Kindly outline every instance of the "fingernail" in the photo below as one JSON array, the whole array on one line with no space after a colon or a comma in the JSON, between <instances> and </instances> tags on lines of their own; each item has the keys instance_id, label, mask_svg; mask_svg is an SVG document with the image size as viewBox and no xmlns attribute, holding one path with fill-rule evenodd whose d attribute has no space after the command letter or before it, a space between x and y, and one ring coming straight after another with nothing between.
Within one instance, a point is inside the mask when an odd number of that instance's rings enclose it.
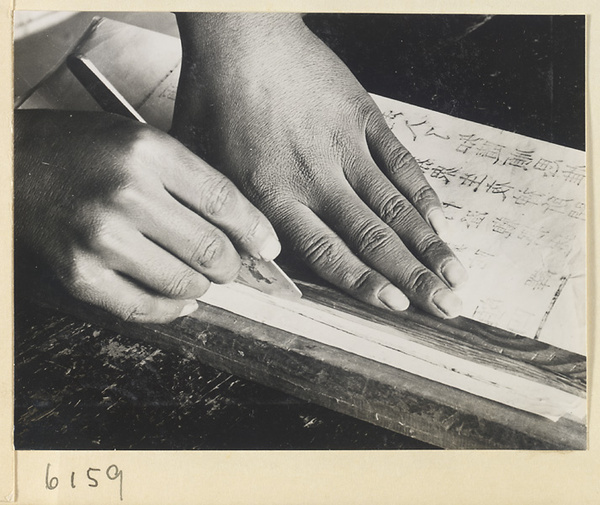
<instances>
[{"instance_id":1,"label":"fingernail","mask_svg":"<svg viewBox=\"0 0 600 505\"><path fill-rule=\"evenodd\" d=\"M396 311L404 311L409 307L410 303L408 299L401 291L391 284L387 284L378 294L378 299L383 303L389 308Z\"/></svg>"},{"instance_id":2,"label":"fingernail","mask_svg":"<svg viewBox=\"0 0 600 505\"><path fill-rule=\"evenodd\" d=\"M437 308L445 314L449 318L457 317L460 313L462 308L462 302L450 289L441 289L434 294L433 301Z\"/></svg>"},{"instance_id":3,"label":"fingernail","mask_svg":"<svg viewBox=\"0 0 600 505\"><path fill-rule=\"evenodd\" d=\"M429 223L434 230L442 239L447 240L449 233L449 226L447 221L441 209L437 208L429 212L428 219Z\"/></svg>"},{"instance_id":4,"label":"fingernail","mask_svg":"<svg viewBox=\"0 0 600 505\"><path fill-rule=\"evenodd\" d=\"M268 237L265 243L262 248L259 252L260 257L265 261L271 261L279 255L281 251L281 244L277 239L272 237Z\"/></svg>"},{"instance_id":5,"label":"fingernail","mask_svg":"<svg viewBox=\"0 0 600 505\"><path fill-rule=\"evenodd\" d=\"M456 287L461 285L466 282L468 278L468 274L465 268L461 265L459 261L455 260L452 260L447 262L442 269L442 274L446 280L451 286Z\"/></svg>"},{"instance_id":6,"label":"fingernail","mask_svg":"<svg viewBox=\"0 0 600 505\"><path fill-rule=\"evenodd\" d=\"M183 317L188 315L198 309L198 303L195 301L191 301L191 302L185 305L181 311L178 317Z\"/></svg>"}]
</instances>

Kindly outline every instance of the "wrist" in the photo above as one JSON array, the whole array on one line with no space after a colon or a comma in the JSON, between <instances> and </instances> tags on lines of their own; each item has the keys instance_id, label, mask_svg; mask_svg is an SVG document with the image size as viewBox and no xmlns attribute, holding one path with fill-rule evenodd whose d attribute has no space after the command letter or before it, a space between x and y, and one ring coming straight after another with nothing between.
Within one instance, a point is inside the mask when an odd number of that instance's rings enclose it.
<instances>
[{"instance_id":1,"label":"wrist","mask_svg":"<svg viewBox=\"0 0 600 505\"><path fill-rule=\"evenodd\" d=\"M193 57L196 63L203 57L212 59L216 56L223 56L228 53L243 53L252 51L254 47L280 43L285 38L293 37L300 33L309 31L304 23L300 14L292 13L177 13L177 18L181 39L184 57Z\"/></svg>"}]
</instances>

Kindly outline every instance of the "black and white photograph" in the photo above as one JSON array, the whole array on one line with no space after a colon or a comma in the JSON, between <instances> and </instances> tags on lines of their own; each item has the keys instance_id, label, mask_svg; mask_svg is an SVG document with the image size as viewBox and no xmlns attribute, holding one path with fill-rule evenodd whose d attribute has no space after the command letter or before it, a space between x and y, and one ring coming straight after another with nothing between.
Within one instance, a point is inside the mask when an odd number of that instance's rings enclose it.
<instances>
[{"instance_id":1,"label":"black and white photograph","mask_svg":"<svg viewBox=\"0 0 600 505\"><path fill-rule=\"evenodd\" d=\"M74 12L22 10L14 13L14 446L18 450L136 450L179 451L456 450L583 451L587 450L586 203L586 24L585 15L421 14L214 12Z\"/></svg>"}]
</instances>

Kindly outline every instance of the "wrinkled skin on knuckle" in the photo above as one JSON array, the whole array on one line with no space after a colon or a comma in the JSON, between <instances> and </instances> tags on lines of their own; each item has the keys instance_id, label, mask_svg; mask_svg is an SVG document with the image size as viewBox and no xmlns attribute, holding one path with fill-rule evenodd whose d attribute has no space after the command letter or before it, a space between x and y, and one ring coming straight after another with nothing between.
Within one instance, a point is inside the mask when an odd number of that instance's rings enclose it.
<instances>
[{"instance_id":1,"label":"wrinkled skin on knuckle","mask_svg":"<svg viewBox=\"0 0 600 505\"><path fill-rule=\"evenodd\" d=\"M425 208L437 202L438 198L434 190L428 185L424 185L417 190L412 196L412 200L414 205L420 208Z\"/></svg>"},{"instance_id":2,"label":"wrinkled skin on knuckle","mask_svg":"<svg viewBox=\"0 0 600 505\"><path fill-rule=\"evenodd\" d=\"M357 252L362 256L370 256L374 254L382 254L389 250L393 239L392 233L388 230L376 224L367 223L359 232L357 238Z\"/></svg>"},{"instance_id":3,"label":"wrinkled skin on knuckle","mask_svg":"<svg viewBox=\"0 0 600 505\"><path fill-rule=\"evenodd\" d=\"M341 279L342 285L356 296L359 296L364 299L369 299L373 297L374 294L373 271L366 269L358 271L346 271Z\"/></svg>"},{"instance_id":4,"label":"wrinkled skin on knuckle","mask_svg":"<svg viewBox=\"0 0 600 505\"><path fill-rule=\"evenodd\" d=\"M191 260L194 266L207 269L214 267L222 256L225 250L225 247L223 239L215 230L204 233L194 244L191 253Z\"/></svg>"},{"instance_id":5,"label":"wrinkled skin on knuckle","mask_svg":"<svg viewBox=\"0 0 600 505\"><path fill-rule=\"evenodd\" d=\"M416 267L409 273L407 283L407 290L416 298L423 302L429 299L432 295L433 291L437 288L440 283L432 273L424 267Z\"/></svg>"},{"instance_id":6,"label":"wrinkled skin on knuckle","mask_svg":"<svg viewBox=\"0 0 600 505\"><path fill-rule=\"evenodd\" d=\"M316 152L309 152L295 146L289 153L289 165L292 171L292 175L295 180L295 186L299 189L309 188L319 182L319 172L316 168L318 165L318 158Z\"/></svg>"},{"instance_id":7,"label":"wrinkled skin on knuckle","mask_svg":"<svg viewBox=\"0 0 600 505\"><path fill-rule=\"evenodd\" d=\"M254 244L257 240L262 232L262 220L261 216L257 212L253 212L250 217L249 223L243 233L241 240L242 243L247 245Z\"/></svg>"},{"instance_id":8,"label":"wrinkled skin on knuckle","mask_svg":"<svg viewBox=\"0 0 600 505\"><path fill-rule=\"evenodd\" d=\"M359 85L347 89L343 95L343 99L338 99L339 106L338 110L338 114L341 124L352 125L364 133L367 126L379 111L378 107L364 89Z\"/></svg>"},{"instance_id":9,"label":"wrinkled skin on knuckle","mask_svg":"<svg viewBox=\"0 0 600 505\"><path fill-rule=\"evenodd\" d=\"M307 263L319 270L327 268L328 269L335 269L339 260L338 257L335 244L331 237L324 235L313 238L308 242L300 244L298 248L300 253Z\"/></svg>"},{"instance_id":10,"label":"wrinkled skin on knuckle","mask_svg":"<svg viewBox=\"0 0 600 505\"><path fill-rule=\"evenodd\" d=\"M175 275L171 275L164 287L164 292L169 296L173 298L188 298L194 289L196 282L193 273L188 272Z\"/></svg>"},{"instance_id":11,"label":"wrinkled skin on knuckle","mask_svg":"<svg viewBox=\"0 0 600 505\"><path fill-rule=\"evenodd\" d=\"M256 202L253 201L254 205L259 209L269 222L275 229L277 233L282 235L292 246L295 250L299 250L297 236L297 228L304 225L298 222L298 205L307 206L306 199L302 195L298 195L286 182L280 187L272 187L265 191L265 197Z\"/></svg>"},{"instance_id":12,"label":"wrinkled skin on knuckle","mask_svg":"<svg viewBox=\"0 0 600 505\"><path fill-rule=\"evenodd\" d=\"M293 143L286 149L281 151L286 154L277 154L274 158L269 157L254 171L250 175L250 180L243 187L251 201L262 211L266 214L270 211L269 218L274 218L278 212L277 208L295 201L310 207L315 197L315 190L323 186L329 177L328 163L324 163L317 149L310 150Z\"/></svg>"},{"instance_id":13,"label":"wrinkled skin on knuckle","mask_svg":"<svg viewBox=\"0 0 600 505\"><path fill-rule=\"evenodd\" d=\"M325 128L321 135L316 136L315 140L320 143L322 159L332 167L341 167L343 173L353 172L356 176L363 168L359 160L368 155L368 148L366 144L365 132L366 126L372 115L376 113L378 109L372 110L375 105L361 88L360 92L351 94L343 100L335 110L336 117L327 117L323 122Z\"/></svg>"},{"instance_id":14,"label":"wrinkled skin on knuckle","mask_svg":"<svg viewBox=\"0 0 600 505\"><path fill-rule=\"evenodd\" d=\"M389 157L393 162L389 168L392 175L394 176L403 177L410 176L410 174L413 169L420 170L415 160L408 150L403 146L399 144L391 148L391 151Z\"/></svg>"},{"instance_id":15,"label":"wrinkled skin on knuckle","mask_svg":"<svg viewBox=\"0 0 600 505\"><path fill-rule=\"evenodd\" d=\"M432 233L425 236L417 243L415 252L419 257L428 259L431 261L439 261L443 258L450 257L450 251L444 242L435 234Z\"/></svg>"},{"instance_id":16,"label":"wrinkled skin on knuckle","mask_svg":"<svg viewBox=\"0 0 600 505\"><path fill-rule=\"evenodd\" d=\"M202 238L195 243L192 255L192 265L196 268L201 270L210 272L210 277L214 282L221 283L227 283L235 280L241 266L241 261L239 256L229 244L228 239L215 229L204 234Z\"/></svg>"},{"instance_id":17,"label":"wrinkled skin on knuckle","mask_svg":"<svg viewBox=\"0 0 600 505\"><path fill-rule=\"evenodd\" d=\"M373 271L367 268L350 268L347 261L335 242L330 237L324 236L316 239L304 247L302 254L306 262L316 271L343 289L368 302L372 302L377 283L376 276Z\"/></svg>"},{"instance_id":18,"label":"wrinkled skin on knuckle","mask_svg":"<svg viewBox=\"0 0 600 505\"><path fill-rule=\"evenodd\" d=\"M339 146L341 142L349 145L350 140L342 140L346 137L341 132L319 128L309 137L295 137L297 133L303 131L289 132L277 141L273 140L268 142L281 146L277 149L265 149L261 155L256 155L252 160L252 168L246 170L239 186L252 202L266 214L272 207L294 201L299 202L310 207L318 197L319 190L331 181L334 169L339 166L339 157L343 150ZM274 218L275 212L271 212L270 219ZM332 150L332 144L338 147Z\"/></svg>"},{"instance_id":19,"label":"wrinkled skin on knuckle","mask_svg":"<svg viewBox=\"0 0 600 505\"><path fill-rule=\"evenodd\" d=\"M273 228L281 242L290 248L290 252L294 252L299 256L303 258L304 241L298 233L305 225L298 221L298 212L294 196L285 195L282 202L274 201L266 201L264 205L258 207Z\"/></svg>"},{"instance_id":20,"label":"wrinkled skin on knuckle","mask_svg":"<svg viewBox=\"0 0 600 505\"><path fill-rule=\"evenodd\" d=\"M356 145L360 138L352 128L349 132L347 129L337 126L333 127L328 127L324 138L328 141L324 146L324 155L332 165L337 165L343 167L349 167L355 165L355 160L359 154Z\"/></svg>"},{"instance_id":21,"label":"wrinkled skin on knuckle","mask_svg":"<svg viewBox=\"0 0 600 505\"><path fill-rule=\"evenodd\" d=\"M162 313L149 303L145 297L141 297L138 301L118 309L117 314L120 317L126 322L139 323L158 323L166 321L166 314Z\"/></svg>"},{"instance_id":22,"label":"wrinkled skin on knuckle","mask_svg":"<svg viewBox=\"0 0 600 505\"><path fill-rule=\"evenodd\" d=\"M241 181L237 184L242 190L244 194L250 201L264 212L264 205L267 200L271 198L271 194L277 191L278 182L271 170L266 170L260 167L254 169L249 171L238 178Z\"/></svg>"},{"instance_id":23,"label":"wrinkled skin on knuckle","mask_svg":"<svg viewBox=\"0 0 600 505\"><path fill-rule=\"evenodd\" d=\"M235 186L226 179L222 177L212 176L212 180L207 180L205 189L207 197L204 207L207 219L217 219L229 215L230 211L235 208L237 193Z\"/></svg>"},{"instance_id":24,"label":"wrinkled skin on knuckle","mask_svg":"<svg viewBox=\"0 0 600 505\"><path fill-rule=\"evenodd\" d=\"M381 206L380 211L380 216L383 221L388 224L395 223L401 223L405 221L412 209L411 204L402 196L398 194L394 194L394 195L386 199Z\"/></svg>"}]
</instances>

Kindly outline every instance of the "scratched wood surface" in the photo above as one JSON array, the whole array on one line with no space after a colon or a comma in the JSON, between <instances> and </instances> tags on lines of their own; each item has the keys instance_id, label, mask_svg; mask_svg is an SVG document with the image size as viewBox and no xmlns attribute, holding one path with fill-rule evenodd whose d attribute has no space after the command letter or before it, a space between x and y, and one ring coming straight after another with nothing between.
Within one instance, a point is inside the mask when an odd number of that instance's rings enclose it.
<instances>
[{"instance_id":1,"label":"scratched wood surface","mask_svg":"<svg viewBox=\"0 0 600 505\"><path fill-rule=\"evenodd\" d=\"M15 314L15 447L22 450L284 450L328 449L333 450L364 449L379 450L428 449L432 446L331 410L207 365L198 360L102 327L83 319L20 299Z\"/></svg>"},{"instance_id":2,"label":"scratched wood surface","mask_svg":"<svg viewBox=\"0 0 600 505\"><path fill-rule=\"evenodd\" d=\"M56 307L133 339L285 392L336 411L439 447L455 449L584 449L586 445L586 427L579 422L565 418L555 421L508 407L296 335L266 326L220 309L204 305L192 315L167 325L141 325L122 322L98 309L77 302L51 284L41 285L34 279L30 282L19 281L41 305ZM472 360L512 371L575 394L585 395L585 357L462 318L447 323L410 309L402 317L368 307L316 281L310 275L290 272L297 278L305 297L367 319L409 329L452 353L468 356Z\"/></svg>"}]
</instances>

